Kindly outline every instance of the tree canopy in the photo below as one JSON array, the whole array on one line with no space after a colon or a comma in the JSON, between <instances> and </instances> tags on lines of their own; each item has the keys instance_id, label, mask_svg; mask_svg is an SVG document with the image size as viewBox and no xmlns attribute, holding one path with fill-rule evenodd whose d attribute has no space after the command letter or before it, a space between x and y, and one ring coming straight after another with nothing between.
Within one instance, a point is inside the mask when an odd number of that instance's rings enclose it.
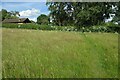
<instances>
[{"instance_id":1,"label":"tree canopy","mask_svg":"<svg viewBox=\"0 0 120 80\"><path fill-rule=\"evenodd\" d=\"M113 2L115 3L110 2L112 3L108 2L47 2L48 8L49 6L50 14L50 15L53 19L53 23L56 25L62 26L69 25L84 26L90 26L102 24L102 23L106 21L104 20L110 18L110 14L111 14L115 13L113 12L116 11L115 8L113 10L113 6L114 8L118 3ZM117 12L120 12L119 9ZM118 15L117 13L116 15Z\"/></svg>"},{"instance_id":2,"label":"tree canopy","mask_svg":"<svg viewBox=\"0 0 120 80\"><path fill-rule=\"evenodd\" d=\"M114 9L115 17L113 18L113 21L117 22L120 21L120 2L116 3L115 10ZM120 22L119 23L120 23Z\"/></svg>"},{"instance_id":3,"label":"tree canopy","mask_svg":"<svg viewBox=\"0 0 120 80\"><path fill-rule=\"evenodd\" d=\"M48 24L49 23L49 19L47 15L43 14L41 14L41 15L37 17L37 23L40 24Z\"/></svg>"},{"instance_id":4,"label":"tree canopy","mask_svg":"<svg viewBox=\"0 0 120 80\"><path fill-rule=\"evenodd\" d=\"M0 11L0 14L2 14L2 20L10 18L18 18L18 16L20 16L19 12L18 11L14 11L8 12L7 10L3 9Z\"/></svg>"}]
</instances>

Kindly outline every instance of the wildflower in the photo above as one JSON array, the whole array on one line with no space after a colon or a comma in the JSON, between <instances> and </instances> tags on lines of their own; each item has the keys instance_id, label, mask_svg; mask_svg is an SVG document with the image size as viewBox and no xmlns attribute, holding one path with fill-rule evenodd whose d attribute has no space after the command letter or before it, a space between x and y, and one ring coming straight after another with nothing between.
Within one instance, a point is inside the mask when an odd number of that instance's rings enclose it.
<instances>
[{"instance_id":1,"label":"wildflower","mask_svg":"<svg viewBox=\"0 0 120 80\"><path fill-rule=\"evenodd\" d=\"M93 26L93 30L94 29L97 27Z\"/></svg>"},{"instance_id":2,"label":"wildflower","mask_svg":"<svg viewBox=\"0 0 120 80\"><path fill-rule=\"evenodd\" d=\"M83 26L82 29L85 29Z\"/></svg>"},{"instance_id":3,"label":"wildflower","mask_svg":"<svg viewBox=\"0 0 120 80\"><path fill-rule=\"evenodd\" d=\"M89 29L86 30L89 31Z\"/></svg>"},{"instance_id":4,"label":"wildflower","mask_svg":"<svg viewBox=\"0 0 120 80\"><path fill-rule=\"evenodd\" d=\"M73 29L74 29L74 27L70 27Z\"/></svg>"},{"instance_id":5,"label":"wildflower","mask_svg":"<svg viewBox=\"0 0 120 80\"><path fill-rule=\"evenodd\" d=\"M70 31L70 29L67 29L67 31Z\"/></svg>"},{"instance_id":6,"label":"wildflower","mask_svg":"<svg viewBox=\"0 0 120 80\"><path fill-rule=\"evenodd\" d=\"M77 31L77 29L74 30Z\"/></svg>"},{"instance_id":7,"label":"wildflower","mask_svg":"<svg viewBox=\"0 0 120 80\"><path fill-rule=\"evenodd\" d=\"M67 27L64 28L67 29Z\"/></svg>"},{"instance_id":8,"label":"wildflower","mask_svg":"<svg viewBox=\"0 0 120 80\"><path fill-rule=\"evenodd\" d=\"M19 28L22 26L18 25L18 29Z\"/></svg>"},{"instance_id":9,"label":"wildflower","mask_svg":"<svg viewBox=\"0 0 120 80\"><path fill-rule=\"evenodd\" d=\"M115 34L118 34L116 31Z\"/></svg>"},{"instance_id":10,"label":"wildflower","mask_svg":"<svg viewBox=\"0 0 120 80\"><path fill-rule=\"evenodd\" d=\"M91 33L91 31L88 32Z\"/></svg>"},{"instance_id":11,"label":"wildflower","mask_svg":"<svg viewBox=\"0 0 120 80\"><path fill-rule=\"evenodd\" d=\"M82 32L85 33L87 32Z\"/></svg>"}]
</instances>

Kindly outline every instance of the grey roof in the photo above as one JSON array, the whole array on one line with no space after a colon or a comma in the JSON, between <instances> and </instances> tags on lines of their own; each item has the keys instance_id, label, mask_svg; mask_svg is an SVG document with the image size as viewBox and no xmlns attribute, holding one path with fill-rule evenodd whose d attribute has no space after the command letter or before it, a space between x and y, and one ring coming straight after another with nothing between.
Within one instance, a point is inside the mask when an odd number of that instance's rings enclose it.
<instances>
[{"instance_id":1,"label":"grey roof","mask_svg":"<svg viewBox=\"0 0 120 80\"><path fill-rule=\"evenodd\" d=\"M15 19L6 19L2 21L4 22L8 23L6 22L11 23L21 23L26 21L26 20L30 21L29 20L28 18L19 18Z\"/></svg>"}]
</instances>

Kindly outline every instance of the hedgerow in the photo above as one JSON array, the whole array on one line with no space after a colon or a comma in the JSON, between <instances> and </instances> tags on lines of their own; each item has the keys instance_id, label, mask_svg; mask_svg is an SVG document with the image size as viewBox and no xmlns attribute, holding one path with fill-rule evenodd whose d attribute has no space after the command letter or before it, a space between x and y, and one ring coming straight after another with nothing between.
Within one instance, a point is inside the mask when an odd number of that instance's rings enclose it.
<instances>
[{"instance_id":1,"label":"hedgerow","mask_svg":"<svg viewBox=\"0 0 120 80\"><path fill-rule=\"evenodd\" d=\"M53 30L68 31L73 31L88 32L118 32L118 34L120 30L120 26L116 24L111 23L107 23L102 25L98 25L90 27L79 27L79 28L78 30L76 26L59 26L45 25L41 25L34 23L19 24L13 23L3 23L2 26L4 28L12 28L27 29L42 30Z\"/></svg>"}]
</instances>

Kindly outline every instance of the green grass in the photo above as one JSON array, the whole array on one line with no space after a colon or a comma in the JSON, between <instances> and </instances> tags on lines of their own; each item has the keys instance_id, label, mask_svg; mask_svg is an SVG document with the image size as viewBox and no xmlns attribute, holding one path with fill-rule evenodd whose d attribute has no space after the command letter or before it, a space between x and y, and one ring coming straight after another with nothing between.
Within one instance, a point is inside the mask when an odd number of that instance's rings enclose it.
<instances>
[{"instance_id":1,"label":"green grass","mask_svg":"<svg viewBox=\"0 0 120 80\"><path fill-rule=\"evenodd\" d=\"M72 32L52 31L29 30L19 29L5 29L4 27L2 35L2 57L2 64L2 74L4 78L55 78L116 78L118 73L117 71L118 69L118 34L108 33L88 33Z\"/></svg>"},{"instance_id":2,"label":"green grass","mask_svg":"<svg viewBox=\"0 0 120 80\"><path fill-rule=\"evenodd\" d=\"M2 79L2 30L0 26L0 79ZM1 22L0 24L1 26Z\"/></svg>"}]
</instances>

